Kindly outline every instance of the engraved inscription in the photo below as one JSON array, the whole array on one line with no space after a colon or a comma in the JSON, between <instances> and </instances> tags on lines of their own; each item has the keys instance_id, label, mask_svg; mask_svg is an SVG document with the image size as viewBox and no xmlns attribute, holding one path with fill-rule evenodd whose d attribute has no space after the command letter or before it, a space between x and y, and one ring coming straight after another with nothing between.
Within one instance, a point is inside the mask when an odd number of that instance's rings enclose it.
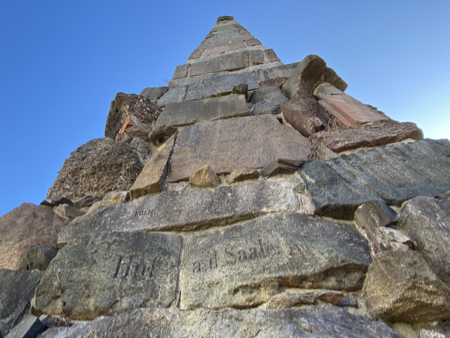
<instances>
[{"instance_id":1,"label":"engraved inscription","mask_svg":"<svg viewBox=\"0 0 450 338\"><path fill-rule=\"evenodd\" d=\"M214 270L220 267L225 267L243 264L247 264L258 261L269 260L281 254L282 250L272 243L266 242L259 238L256 242L240 249L225 247L214 251L209 257L197 259L192 262L192 272L196 274Z\"/></svg>"},{"instance_id":2,"label":"engraved inscription","mask_svg":"<svg viewBox=\"0 0 450 338\"><path fill-rule=\"evenodd\" d=\"M149 262L142 263L133 256L129 256L125 257L119 256L115 269L114 273L112 278L122 279L131 278L152 278L154 273L155 267L155 258Z\"/></svg>"},{"instance_id":3,"label":"engraved inscription","mask_svg":"<svg viewBox=\"0 0 450 338\"><path fill-rule=\"evenodd\" d=\"M153 211L153 209L148 209L150 210L141 210L135 211L135 214L134 212L133 218L139 218L143 216L151 216Z\"/></svg>"}]
</instances>

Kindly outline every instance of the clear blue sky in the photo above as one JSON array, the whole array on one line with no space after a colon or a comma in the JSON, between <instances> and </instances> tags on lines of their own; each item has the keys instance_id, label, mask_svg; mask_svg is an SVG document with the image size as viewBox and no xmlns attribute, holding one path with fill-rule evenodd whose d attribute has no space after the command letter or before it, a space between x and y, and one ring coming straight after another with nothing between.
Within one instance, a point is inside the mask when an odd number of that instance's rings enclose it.
<instances>
[{"instance_id":1,"label":"clear blue sky","mask_svg":"<svg viewBox=\"0 0 450 338\"><path fill-rule=\"evenodd\" d=\"M147 87L164 85L164 79L171 79L176 65L183 64L215 24L217 15L232 15L268 48L273 48L285 64L300 61L308 54L319 54L349 85L347 93L363 102L375 105L395 120L416 122L428 138L450 138L450 0L410 1L335 1L293 1L289 0L271 1L116 1L52 0L32 1L2 0L0 5L0 94L2 125L0 148L1 153L0 216L24 202L41 203L66 158L78 147L90 140L104 136L104 128L110 104L117 92L136 93Z\"/></svg>"}]
</instances>

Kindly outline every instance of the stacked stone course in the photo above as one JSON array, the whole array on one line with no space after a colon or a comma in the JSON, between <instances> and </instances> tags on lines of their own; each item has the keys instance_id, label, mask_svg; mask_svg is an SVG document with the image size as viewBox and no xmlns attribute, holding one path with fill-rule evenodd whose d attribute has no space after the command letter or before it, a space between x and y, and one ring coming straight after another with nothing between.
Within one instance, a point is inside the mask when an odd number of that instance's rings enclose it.
<instances>
[{"instance_id":1,"label":"stacked stone course","mask_svg":"<svg viewBox=\"0 0 450 338\"><path fill-rule=\"evenodd\" d=\"M0 218L0 337L154 337L445 337L450 335L450 184L450 141L428 140L414 123L394 121L384 113L346 94L347 83L317 55L308 55L300 62L284 65L272 49L268 49L230 16L222 16L185 64L177 66L168 87L146 88L139 95L117 93L106 120L105 138L90 141L69 155L41 206L24 204Z\"/></svg>"}]
</instances>

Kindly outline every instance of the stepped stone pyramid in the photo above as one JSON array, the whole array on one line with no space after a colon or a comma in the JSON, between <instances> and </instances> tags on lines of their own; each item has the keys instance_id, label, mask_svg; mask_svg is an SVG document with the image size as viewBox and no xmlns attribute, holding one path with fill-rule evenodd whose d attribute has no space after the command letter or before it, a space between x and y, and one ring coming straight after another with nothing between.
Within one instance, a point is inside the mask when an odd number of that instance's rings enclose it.
<instances>
[{"instance_id":1,"label":"stepped stone pyramid","mask_svg":"<svg viewBox=\"0 0 450 338\"><path fill-rule=\"evenodd\" d=\"M449 337L450 329L450 141L423 139L422 131L413 123L392 121L385 113L346 94L347 83L317 55L307 55L302 61L287 65L230 16L222 16L185 64L177 66L168 87L145 88L140 95L118 93L111 104L105 127L105 138L92 140L76 149L64 163L41 206L25 203L0 218L0 337L160 337Z\"/></svg>"}]
</instances>

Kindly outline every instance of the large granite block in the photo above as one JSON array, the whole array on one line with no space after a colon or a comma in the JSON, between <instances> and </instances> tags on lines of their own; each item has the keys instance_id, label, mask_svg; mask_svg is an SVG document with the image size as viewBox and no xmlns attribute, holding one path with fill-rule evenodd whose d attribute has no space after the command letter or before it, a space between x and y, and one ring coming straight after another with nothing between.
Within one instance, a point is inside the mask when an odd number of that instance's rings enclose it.
<instances>
[{"instance_id":1,"label":"large granite block","mask_svg":"<svg viewBox=\"0 0 450 338\"><path fill-rule=\"evenodd\" d=\"M43 275L43 272L35 270L25 271L11 271L0 268L0 335L6 336L12 328L16 326L29 311L29 305L34 293L34 291L40 280Z\"/></svg>"},{"instance_id":2,"label":"large granite block","mask_svg":"<svg viewBox=\"0 0 450 338\"><path fill-rule=\"evenodd\" d=\"M318 215L324 215L344 219L353 219L353 213L359 205L372 200L382 200L387 204L400 206L402 202L417 196L432 196L450 190L450 142L446 140L437 141L431 140L421 140L414 142L382 146L368 150L362 150L349 155L342 155L337 158L324 162L316 161L305 164L300 172L306 183L314 201Z\"/></svg>"},{"instance_id":3,"label":"large granite block","mask_svg":"<svg viewBox=\"0 0 450 338\"><path fill-rule=\"evenodd\" d=\"M192 338L219 337L223 338L252 337L271 338L275 337L294 338L380 338L402 338L402 336L384 323L370 319L366 316L358 316L350 314L346 310L331 306L323 305L308 309L288 309L266 310L255 309L244 311L229 308L218 311L206 309L200 309L193 311L187 311L176 308L166 309L142 309L128 312L111 317L103 317L90 322L78 323L70 327L53 328L43 333L41 338L67 338L90 337L106 338L113 337L151 337Z\"/></svg>"},{"instance_id":4,"label":"large granite block","mask_svg":"<svg viewBox=\"0 0 450 338\"><path fill-rule=\"evenodd\" d=\"M249 54L248 50L243 52L238 52L226 54L193 63L191 65L190 72L190 76L194 76L203 74L208 73L213 73L223 71L230 71L242 69L247 67L250 65Z\"/></svg>"},{"instance_id":5,"label":"large granite block","mask_svg":"<svg viewBox=\"0 0 450 338\"><path fill-rule=\"evenodd\" d=\"M325 131L317 132L311 136L313 141L317 145L323 144L329 149L335 152L339 152L364 147L375 147L391 143L399 142L408 139L418 140L423 138L423 132L414 123L408 122L401 123L390 120L382 119L369 124L361 125L356 125L349 127L340 127Z\"/></svg>"},{"instance_id":6,"label":"large granite block","mask_svg":"<svg viewBox=\"0 0 450 338\"><path fill-rule=\"evenodd\" d=\"M251 182L247 184L228 186L221 186L215 189L208 189L175 191L169 190L156 195L149 196L120 205L101 210L95 213L89 213L76 219L64 228L58 240L61 245L80 236L99 232L134 231L147 231L194 230L200 227L220 226L274 212L291 211L313 214L314 208L309 195L304 193L297 194L293 189L302 182L299 176L295 175L287 179L283 178Z\"/></svg>"},{"instance_id":7,"label":"large granite block","mask_svg":"<svg viewBox=\"0 0 450 338\"><path fill-rule=\"evenodd\" d=\"M232 95L230 96L213 98L175 103L167 104L164 110L157 121L155 127L158 127L163 125L177 127L189 125L202 121L214 120L222 118L226 118L250 115L250 110L246 104L245 95Z\"/></svg>"},{"instance_id":8,"label":"large granite block","mask_svg":"<svg viewBox=\"0 0 450 338\"><path fill-rule=\"evenodd\" d=\"M53 315L65 314L68 318L90 320L102 315L111 315L115 313L143 307L168 307L177 299L178 268L180 259L181 243L181 237L173 234L145 233L137 232L135 233L115 233L90 235L79 238L67 244L52 261L36 290L32 305L32 313L38 316L42 314Z\"/></svg>"},{"instance_id":9,"label":"large granite block","mask_svg":"<svg viewBox=\"0 0 450 338\"><path fill-rule=\"evenodd\" d=\"M257 306L269 300L271 296L284 291L285 286L311 289L356 290L362 287L367 269L370 263L369 249L364 238L352 225L334 222L295 213L281 213L259 218L237 226L186 236L185 241L180 283L181 297L180 308L191 309L201 307L210 308L235 307L240 308Z\"/></svg>"},{"instance_id":10,"label":"large granite block","mask_svg":"<svg viewBox=\"0 0 450 338\"><path fill-rule=\"evenodd\" d=\"M310 160L312 155L312 150L307 139L291 128L284 126L272 115L257 116L236 118L207 122L202 122L194 125L181 128L173 155L170 182L186 180L199 168L207 164L218 174L225 173L230 173L236 168L246 166L250 168L262 168L279 158L297 160L304 163Z\"/></svg>"}]
</instances>

